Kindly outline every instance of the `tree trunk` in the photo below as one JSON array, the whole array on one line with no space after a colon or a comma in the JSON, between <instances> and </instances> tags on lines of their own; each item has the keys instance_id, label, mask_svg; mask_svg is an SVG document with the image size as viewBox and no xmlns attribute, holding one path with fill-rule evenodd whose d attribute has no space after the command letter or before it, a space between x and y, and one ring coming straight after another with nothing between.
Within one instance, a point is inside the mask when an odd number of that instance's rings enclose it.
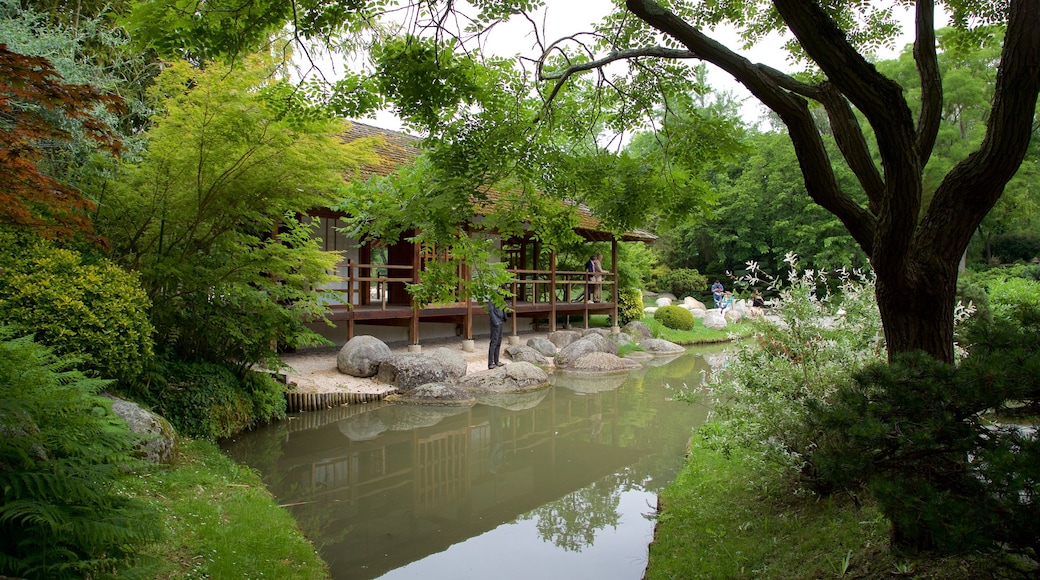
<instances>
[{"instance_id":1,"label":"tree trunk","mask_svg":"<svg viewBox=\"0 0 1040 580\"><path fill-rule=\"evenodd\" d=\"M954 361L954 311L956 300L957 261L947 267L924 269L896 280L886 280L879 275L876 284L876 294L889 356L916 351L923 351L938 360L950 363Z\"/></svg>"}]
</instances>

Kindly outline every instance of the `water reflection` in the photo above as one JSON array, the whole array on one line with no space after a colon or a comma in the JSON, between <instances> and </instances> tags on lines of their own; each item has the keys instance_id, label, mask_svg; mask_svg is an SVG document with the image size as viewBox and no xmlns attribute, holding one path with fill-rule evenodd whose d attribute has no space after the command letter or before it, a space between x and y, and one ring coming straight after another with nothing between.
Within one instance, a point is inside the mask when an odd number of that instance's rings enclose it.
<instances>
[{"instance_id":1,"label":"water reflection","mask_svg":"<svg viewBox=\"0 0 1040 580\"><path fill-rule=\"evenodd\" d=\"M554 374L552 389L480 400L476 406L433 408L377 404L359 405L306 414L223 443L233 457L258 469L279 502L286 505L328 562L335 578L417 577L428 578L487 577L529 579L534 572L546 578L583 577L600 568L611 578L641 578L653 524L645 514L653 511L654 494L674 477L683 457L691 428L705 420L707 407L672 401L672 386L700 384L701 372L712 372L703 355L691 352L659 366L647 366L626 375L589 376Z\"/></svg>"}]
</instances>

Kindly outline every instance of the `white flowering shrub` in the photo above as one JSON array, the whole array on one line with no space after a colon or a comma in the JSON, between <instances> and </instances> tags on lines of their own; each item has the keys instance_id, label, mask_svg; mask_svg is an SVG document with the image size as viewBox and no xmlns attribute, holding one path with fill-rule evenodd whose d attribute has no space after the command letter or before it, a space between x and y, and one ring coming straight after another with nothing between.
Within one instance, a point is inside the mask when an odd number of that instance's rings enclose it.
<instances>
[{"instance_id":1,"label":"white flowering shrub","mask_svg":"<svg viewBox=\"0 0 1040 580\"><path fill-rule=\"evenodd\" d=\"M731 358L725 371L717 376L710 386L713 396L713 424L705 431L713 444L724 449L736 446L762 450L761 458L795 470L805 469L805 454L816 445L817 432L807 423L806 408L810 401L826 401L840 385L848 381L851 372L871 362L884 360L886 354L880 319L875 298L873 276L864 272L840 270L833 272L808 270L798 273L796 256L788 255L790 273L786 280L768 279L750 262L744 282L751 286L766 283L779 294L767 316L757 318L755 339L741 346Z\"/></svg>"}]
</instances>

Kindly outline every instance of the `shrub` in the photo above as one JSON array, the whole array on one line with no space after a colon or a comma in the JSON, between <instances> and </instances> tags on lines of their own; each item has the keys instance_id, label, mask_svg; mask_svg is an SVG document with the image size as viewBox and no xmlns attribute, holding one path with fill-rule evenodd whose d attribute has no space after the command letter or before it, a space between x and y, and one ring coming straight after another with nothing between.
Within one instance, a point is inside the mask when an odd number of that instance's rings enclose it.
<instances>
[{"instance_id":1,"label":"shrub","mask_svg":"<svg viewBox=\"0 0 1040 580\"><path fill-rule=\"evenodd\" d=\"M1027 261L1040 256L1040 235L1029 233L995 235L990 242L991 252L1006 262L1020 261Z\"/></svg>"},{"instance_id":2,"label":"shrub","mask_svg":"<svg viewBox=\"0 0 1040 580\"><path fill-rule=\"evenodd\" d=\"M708 287L708 281L706 277L694 269L688 269L682 268L668 271L659 277L657 281L657 287L660 292L669 292L680 298L687 296L696 296L703 295Z\"/></svg>"},{"instance_id":3,"label":"shrub","mask_svg":"<svg viewBox=\"0 0 1040 580\"><path fill-rule=\"evenodd\" d=\"M873 364L856 373L853 382L839 388L830 402L811 401L810 424L820 429L819 446L806 457L821 480L842 489L855 490L866 483L893 526L893 542L904 548L960 552L1006 546L1036 550L1040 545L1040 507L1034 483L1040 475L1040 443L1016 429L989 426L981 419L984 411L998 407L1007 399L1021 397L1020 381L1003 381L1004 357L972 356L960 369L934 360L921 353L897 357L889 364ZM1032 367L1029 382L1036 384L1037 363L1021 362Z\"/></svg>"},{"instance_id":4,"label":"shrub","mask_svg":"<svg viewBox=\"0 0 1040 580\"><path fill-rule=\"evenodd\" d=\"M759 450L755 455L790 470L791 477L805 477L810 485L818 487L813 470L806 466L806 455L818 445L819 432L807 421L807 408L810 401L827 401L839 386L849 381L851 371L884 358L885 350L872 279L845 276L840 283L841 294L818 295L817 288L826 288L819 275L807 273L803 276L793 276L790 284L779 291L774 312L781 319L775 323L761 317L753 320L757 330L757 344L744 344L730 360L726 371L712 386L714 402L713 412L716 425L714 443L720 449L739 447Z\"/></svg>"},{"instance_id":5,"label":"shrub","mask_svg":"<svg viewBox=\"0 0 1040 580\"><path fill-rule=\"evenodd\" d=\"M0 323L10 324L24 333L33 333L37 341L52 347L59 356L71 355L77 357L79 368L105 378L131 380L141 373L153 350L152 327L147 317L149 302L136 276L121 269L106 259L98 258L90 262L78 252L56 247L50 242L17 240L13 234L0 231L0 271Z\"/></svg>"},{"instance_id":6,"label":"shrub","mask_svg":"<svg viewBox=\"0 0 1040 580\"><path fill-rule=\"evenodd\" d=\"M632 288L625 288L619 294L619 300L618 309L619 325L622 326L634 320L641 320L644 315L644 307L641 290Z\"/></svg>"},{"instance_id":7,"label":"shrub","mask_svg":"<svg viewBox=\"0 0 1040 580\"><path fill-rule=\"evenodd\" d=\"M240 375L227 366L203 362L166 361L151 372L148 383L136 385L138 396L146 401L171 422L180 434L212 439L230 436L259 423L285 416L284 386L272 378L249 370Z\"/></svg>"},{"instance_id":8,"label":"shrub","mask_svg":"<svg viewBox=\"0 0 1040 580\"><path fill-rule=\"evenodd\" d=\"M654 319L666 327L675 330L679 330L688 331L694 328L695 320L691 312L685 308L678 306L671 305L658 308L654 315Z\"/></svg>"},{"instance_id":9,"label":"shrub","mask_svg":"<svg viewBox=\"0 0 1040 580\"><path fill-rule=\"evenodd\" d=\"M28 337L14 338L12 328L0 327L0 540L0 575L39 578L71 578L100 577L135 563L137 549L160 537L159 514L138 501L125 496L117 486L127 470L140 466L132 453L134 439L123 422L111 412L111 402L96 395L107 382L86 377L49 349Z\"/></svg>"}]
</instances>

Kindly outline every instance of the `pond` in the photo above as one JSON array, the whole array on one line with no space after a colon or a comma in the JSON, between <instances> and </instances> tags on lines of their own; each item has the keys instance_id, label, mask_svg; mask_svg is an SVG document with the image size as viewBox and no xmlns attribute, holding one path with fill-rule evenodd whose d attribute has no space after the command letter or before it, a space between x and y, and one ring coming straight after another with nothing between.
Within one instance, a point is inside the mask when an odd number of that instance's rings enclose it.
<instances>
[{"instance_id":1,"label":"pond","mask_svg":"<svg viewBox=\"0 0 1040 580\"><path fill-rule=\"evenodd\" d=\"M685 384L696 388L724 359L721 348L692 350L669 360L657 359L630 374L591 377L553 373L553 387L539 392L489 400L468 408L424 407L371 403L302 414L223 442L222 447L238 461L257 469L279 503L287 507L339 579L421 579L494 578L498 580L542 578L583 578L642 579L653 531L658 492L673 479L681 466L692 428L705 421L708 405L674 401L676 390Z\"/></svg>"}]
</instances>

